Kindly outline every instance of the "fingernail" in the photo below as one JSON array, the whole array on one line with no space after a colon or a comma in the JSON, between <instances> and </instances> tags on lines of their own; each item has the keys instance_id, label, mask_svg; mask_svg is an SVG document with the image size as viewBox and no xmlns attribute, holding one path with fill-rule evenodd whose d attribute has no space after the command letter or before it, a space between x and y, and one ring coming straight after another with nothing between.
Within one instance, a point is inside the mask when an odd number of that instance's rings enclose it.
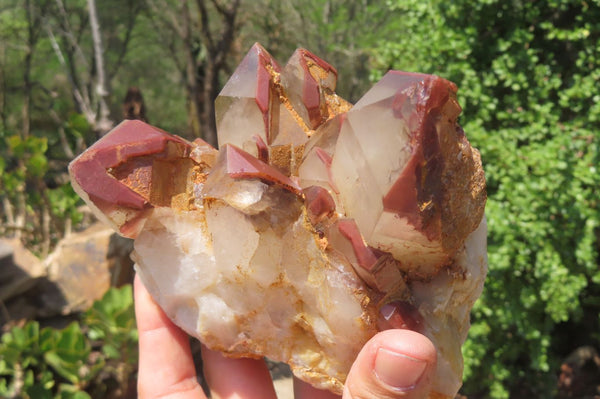
<instances>
[{"instance_id":1,"label":"fingernail","mask_svg":"<svg viewBox=\"0 0 600 399\"><path fill-rule=\"evenodd\" d=\"M427 366L427 362L422 360L405 355L401 353L397 353L385 348L379 348L376 355L374 372L376 376L380 381L396 390L400 390L407 391L413 389L423 374Z\"/></svg>"}]
</instances>

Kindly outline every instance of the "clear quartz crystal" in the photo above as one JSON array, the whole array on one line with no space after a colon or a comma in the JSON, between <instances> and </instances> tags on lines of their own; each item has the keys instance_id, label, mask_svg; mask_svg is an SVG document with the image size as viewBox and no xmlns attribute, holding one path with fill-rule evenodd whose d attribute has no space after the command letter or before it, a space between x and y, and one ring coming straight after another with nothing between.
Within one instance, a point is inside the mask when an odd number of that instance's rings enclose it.
<instances>
[{"instance_id":1,"label":"clear quartz crystal","mask_svg":"<svg viewBox=\"0 0 600 399\"><path fill-rule=\"evenodd\" d=\"M460 112L454 84L436 76L390 71L354 107L335 94L337 71L307 50L298 49L283 68L258 43L252 47L215 102L220 151L199 140L189 142L138 121L125 121L69 165L74 188L99 216L122 234L136 239L134 256L139 274L156 301L176 324L211 348L233 357L267 357L288 363L296 376L318 387L340 394L351 364L366 341L383 328L411 328L428 336L438 348L438 367L431 398L453 398L462 383L462 348L469 326L469 311L481 292L486 272L485 182L478 152L471 147L456 120Z\"/></svg>"},{"instance_id":2,"label":"clear quartz crystal","mask_svg":"<svg viewBox=\"0 0 600 399\"><path fill-rule=\"evenodd\" d=\"M253 46L222 90L216 101L216 120L219 144L230 143L242 148L252 144L254 135L258 136L266 142L270 142L275 132L275 114L278 110L278 95L274 90L273 75L279 71L280 67L265 49L257 43Z\"/></svg>"}]
</instances>

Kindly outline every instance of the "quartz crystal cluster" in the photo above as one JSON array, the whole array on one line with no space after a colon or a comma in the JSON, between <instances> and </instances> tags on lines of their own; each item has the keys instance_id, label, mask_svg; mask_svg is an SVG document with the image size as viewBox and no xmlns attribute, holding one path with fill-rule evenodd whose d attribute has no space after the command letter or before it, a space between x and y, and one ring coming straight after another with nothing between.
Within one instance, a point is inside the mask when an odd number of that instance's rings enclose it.
<instances>
[{"instance_id":1,"label":"quartz crystal cluster","mask_svg":"<svg viewBox=\"0 0 600 399\"><path fill-rule=\"evenodd\" d=\"M199 139L191 142L136 120L123 122L69 165L74 188L101 218L126 237L135 238L135 257L139 274L155 299L176 324L211 348L234 357L267 357L288 363L296 376L317 386L340 394L351 364L364 343L378 331L389 328L411 328L428 336L438 348L438 368L431 397L453 397L462 383L462 346L469 328L469 311L481 291L486 271L485 183L479 153L471 147L457 121L461 109L456 100L456 85L437 76L390 71L353 106L335 93L337 73L332 66L304 49L297 50L282 68L260 44L253 46L215 101L219 151Z\"/></svg>"}]
</instances>

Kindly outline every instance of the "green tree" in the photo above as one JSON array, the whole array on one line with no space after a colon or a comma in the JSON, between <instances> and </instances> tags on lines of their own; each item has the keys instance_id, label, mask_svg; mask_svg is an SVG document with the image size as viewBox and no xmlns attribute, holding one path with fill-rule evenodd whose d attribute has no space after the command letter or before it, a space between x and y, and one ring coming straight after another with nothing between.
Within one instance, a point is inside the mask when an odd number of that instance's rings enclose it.
<instances>
[{"instance_id":1,"label":"green tree","mask_svg":"<svg viewBox=\"0 0 600 399\"><path fill-rule=\"evenodd\" d=\"M37 127L36 123L37 109L43 107L49 96L40 80L41 73L39 60L45 55L43 24L44 17L50 6L50 1L33 2L26 0L5 2L0 12L0 65L3 92L0 113L2 117L2 123L0 127L0 151L2 155L0 163L0 182L4 223L1 229L19 238L30 239L37 230L36 242L40 252L47 253L50 246L52 225L55 221L51 212L44 177L48 169L46 154L48 147L48 140L36 134Z\"/></svg>"},{"instance_id":2,"label":"green tree","mask_svg":"<svg viewBox=\"0 0 600 399\"><path fill-rule=\"evenodd\" d=\"M42 256L48 253L53 243L70 231L72 223L82 218L75 208L81 203L70 187L66 170L67 163L120 117L110 113L110 86L123 63L137 15L141 11L140 1L104 1L99 9L92 7L96 1L48 1L6 0L0 2L0 164L1 234L19 237ZM106 51L103 63L97 55Z\"/></svg>"},{"instance_id":3,"label":"green tree","mask_svg":"<svg viewBox=\"0 0 600 399\"><path fill-rule=\"evenodd\" d=\"M180 75L186 89L188 112L188 123L192 136L201 137L213 146L217 145L214 102L223 84L223 73L229 69L229 57L240 26L238 18L241 0L213 0L207 1L203 0L174 2L163 0L146 0L149 10L149 17L156 29L160 32L159 37L163 52L169 55Z\"/></svg>"},{"instance_id":4,"label":"green tree","mask_svg":"<svg viewBox=\"0 0 600 399\"><path fill-rule=\"evenodd\" d=\"M451 2L431 1L390 1L390 7L403 13L404 17L397 22L398 36L388 38L374 53L374 78L388 67L438 74L458 84L460 101L464 108L462 123L472 143L481 150L488 183L489 263L490 269L484 295L475 307L470 338L465 347L466 373L465 393L499 398L528 395L547 398L557 386L555 378L560 360L579 345L600 345L600 278L599 263L600 216L598 190L600 186L600 94L600 3L546 0L537 2L488 0L484 2L465 0Z\"/></svg>"}]
</instances>

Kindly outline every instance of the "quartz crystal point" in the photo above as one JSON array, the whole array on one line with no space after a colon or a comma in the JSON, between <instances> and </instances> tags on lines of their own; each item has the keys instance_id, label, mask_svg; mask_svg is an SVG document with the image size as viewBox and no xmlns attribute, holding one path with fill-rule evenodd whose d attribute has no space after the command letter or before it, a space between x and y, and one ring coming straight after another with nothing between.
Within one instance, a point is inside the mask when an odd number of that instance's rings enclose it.
<instances>
[{"instance_id":1,"label":"quartz crystal point","mask_svg":"<svg viewBox=\"0 0 600 399\"><path fill-rule=\"evenodd\" d=\"M318 387L340 394L350 366L365 342L377 332L389 328L409 328L427 335L438 348L438 367L431 398L452 398L461 386L463 361L460 349L469 328L469 311L481 291L487 269L484 178L478 151L472 148L456 120L461 110L456 101L456 85L436 76L390 71L354 107L335 94L337 70L304 49L297 50L283 68L258 44L254 45L216 99L219 152L201 140L190 142L138 121L125 121L72 162L69 168L74 187L96 214L123 235L134 239L137 271L156 301L176 324L211 348L233 357L267 357L288 363L296 376Z\"/></svg>"},{"instance_id":2,"label":"quartz crystal point","mask_svg":"<svg viewBox=\"0 0 600 399\"><path fill-rule=\"evenodd\" d=\"M336 144L336 152L331 165L332 179L339 189L346 216L354 219L368 244L392 254L400 263L401 269L408 274L425 278L451 263L456 252L463 246L465 237L476 228L481 221L485 200L484 177L478 152L474 152L456 121L461 109L457 102L455 85L436 76L391 71L359 100L347 114Z\"/></svg>"}]
</instances>

